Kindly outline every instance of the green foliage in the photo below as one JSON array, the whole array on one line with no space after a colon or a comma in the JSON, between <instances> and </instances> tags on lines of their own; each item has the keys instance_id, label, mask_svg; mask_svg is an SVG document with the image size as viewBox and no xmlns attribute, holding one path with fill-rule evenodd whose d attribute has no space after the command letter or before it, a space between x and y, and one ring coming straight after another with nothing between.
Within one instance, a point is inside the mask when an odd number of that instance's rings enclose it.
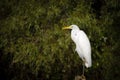
<instances>
[{"instance_id":1,"label":"green foliage","mask_svg":"<svg viewBox=\"0 0 120 80\"><path fill-rule=\"evenodd\" d=\"M53 0L17 0L19 1L13 0L1 0L0 3L0 14L1 12L0 19L0 60L0 79L3 80L74 80L75 76L82 74L82 62L78 55L75 51L75 46L70 37L70 31L63 31L61 27L73 24L78 25L88 36L90 40L92 48L92 56L93 64L91 68L85 70L85 75L87 79L92 80L119 80L120 76L119 74L120 64L119 59L120 61L120 55L119 48L120 42L120 37L118 34L120 33L119 29L120 9L119 11L120 6L118 0L88 0L57 0L59 1Z\"/></svg>"}]
</instances>

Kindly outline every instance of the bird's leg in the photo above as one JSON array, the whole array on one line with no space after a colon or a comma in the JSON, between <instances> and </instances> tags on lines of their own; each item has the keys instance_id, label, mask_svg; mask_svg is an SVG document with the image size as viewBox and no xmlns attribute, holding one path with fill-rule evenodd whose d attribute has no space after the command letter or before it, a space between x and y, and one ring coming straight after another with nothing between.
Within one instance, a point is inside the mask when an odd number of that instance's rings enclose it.
<instances>
[{"instance_id":1,"label":"bird's leg","mask_svg":"<svg viewBox=\"0 0 120 80\"><path fill-rule=\"evenodd\" d=\"M83 74L81 75L84 75L85 63L85 59L83 57Z\"/></svg>"},{"instance_id":2,"label":"bird's leg","mask_svg":"<svg viewBox=\"0 0 120 80\"><path fill-rule=\"evenodd\" d=\"M84 61L83 63L83 76L84 74L84 67L85 69Z\"/></svg>"}]
</instances>

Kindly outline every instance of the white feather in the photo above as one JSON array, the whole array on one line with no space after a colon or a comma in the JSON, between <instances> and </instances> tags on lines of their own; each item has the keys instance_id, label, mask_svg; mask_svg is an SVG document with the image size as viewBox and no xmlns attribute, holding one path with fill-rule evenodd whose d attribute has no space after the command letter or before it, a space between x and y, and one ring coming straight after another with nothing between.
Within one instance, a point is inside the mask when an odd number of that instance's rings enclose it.
<instances>
[{"instance_id":1,"label":"white feather","mask_svg":"<svg viewBox=\"0 0 120 80\"><path fill-rule=\"evenodd\" d=\"M72 29L71 33L71 37L74 42L76 45L76 49L74 50L76 50L78 54L82 59L85 63L85 65L87 68L92 66L91 53L91 49L90 42L87 36L84 31L83 31L78 28L79 27L75 25L71 25L71 29Z\"/></svg>"}]
</instances>

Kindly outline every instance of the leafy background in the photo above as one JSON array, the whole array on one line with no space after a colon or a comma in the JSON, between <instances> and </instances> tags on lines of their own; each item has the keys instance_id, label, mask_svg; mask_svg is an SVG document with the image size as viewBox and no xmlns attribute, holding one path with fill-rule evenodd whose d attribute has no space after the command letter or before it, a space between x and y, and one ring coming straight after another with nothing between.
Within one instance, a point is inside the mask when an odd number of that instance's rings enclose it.
<instances>
[{"instance_id":1,"label":"leafy background","mask_svg":"<svg viewBox=\"0 0 120 80\"><path fill-rule=\"evenodd\" d=\"M73 24L78 25L80 29L84 30L88 36L90 40L92 48L92 58L93 64L91 68L85 70L85 75L87 79L92 80L119 80L120 76L120 47L120 32L119 28L120 22L120 9L119 0L1 0L0 3L0 80L74 80L75 76L82 74L82 62L78 55L75 51L75 46L70 37L70 31L63 31L61 27Z\"/></svg>"}]
</instances>

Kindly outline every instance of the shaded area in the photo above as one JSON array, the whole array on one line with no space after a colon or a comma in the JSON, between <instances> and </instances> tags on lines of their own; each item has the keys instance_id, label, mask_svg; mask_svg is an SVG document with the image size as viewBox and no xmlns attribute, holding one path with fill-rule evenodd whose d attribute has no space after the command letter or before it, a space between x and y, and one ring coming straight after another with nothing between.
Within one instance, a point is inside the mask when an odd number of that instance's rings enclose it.
<instances>
[{"instance_id":1,"label":"shaded area","mask_svg":"<svg viewBox=\"0 0 120 80\"><path fill-rule=\"evenodd\" d=\"M82 62L78 55L75 51L75 46L70 37L70 31L62 31L62 27L69 25L74 24L78 25L80 29L84 30L88 36L90 40L92 48L92 54L93 66L90 68L85 70L85 74L86 80L119 80L120 76L119 72L120 66L120 51L119 53L120 38L119 34L120 32L119 28L120 22L120 10L119 0L57 0L59 1L53 0L1 0L0 3L0 53L0 80L74 80L76 75L82 75Z\"/></svg>"}]
</instances>

